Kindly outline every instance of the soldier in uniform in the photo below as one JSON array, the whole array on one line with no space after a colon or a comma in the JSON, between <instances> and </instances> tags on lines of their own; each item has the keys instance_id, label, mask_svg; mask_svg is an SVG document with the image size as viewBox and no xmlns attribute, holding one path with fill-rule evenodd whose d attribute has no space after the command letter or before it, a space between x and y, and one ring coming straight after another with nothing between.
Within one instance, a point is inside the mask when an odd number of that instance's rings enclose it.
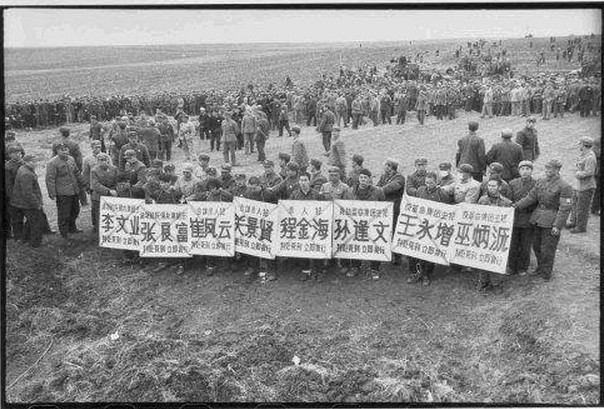
<instances>
[{"instance_id":1,"label":"soldier in uniform","mask_svg":"<svg viewBox=\"0 0 604 409\"><path fill-rule=\"evenodd\" d=\"M560 171L562 164L558 159L552 159L545 164L545 178L538 180L527 196L512 205L518 209L523 209L536 204L537 206L531 215L530 222L535 228L533 247L537 260L537 268L529 274L534 276L538 275L547 281L551 279L556 250L560 239L560 233L572 207L572 187L560 178Z\"/></svg>"},{"instance_id":2,"label":"soldier in uniform","mask_svg":"<svg viewBox=\"0 0 604 409\"><path fill-rule=\"evenodd\" d=\"M352 169L346 182L351 188L358 184L358 176L363 168L364 159L362 155L358 154L354 154L352 157Z\"/></svg>"},{"instance_id":3,"label":"soldier in uniform","mask_svg":"<svg viewBox=\"0 0 604 409\"><path fill-rule=\"evenodd\" d=\"M527 117L526 123L526 127L517 133L516 138L516 142L522 147L523 155L523 160L528 160L534 163L536 161L540 154L537 132L535 125L536 121L535 117Z\"/></svg>"},{"instance_id":4,"label":"soldier in uniform","mask_svg":"<svg viewBox=\"0 0 604 409\"><path fill-rule=\"evenodd\" d=\"M298 188L298 164L291 162L287 164L286 176L280 183L273 187L268 189L271 194L274 194L277 199L285 200L290 199L292 192Z\"/></svg>"},{"instance_id":5,"label":"soldier in uniform","mask_svg":"<svg viewBox=\"0 0 604 409\"><path fill-rule=\"evenodd\" d=\"M50 200L56 201L58 222L59 229L61 236L65 239L69 239L69 234L82 232L76 226L76 220L79 214L80 208L79 196L82 182L80 169L77 165L73 157L69 155L69 145L60 143L55 146L57 154L48 162L46 170L46 186Z\"/></svg>"},{"instance_id":6,"label":"soldier in uniform","mask_svg":"<svg viewBox=\"0 0 604 409\"><path fill-rule=\"evenodd\" d=\"M580 154L576 161L576 169L575 173L576 183L576 187L574 191L572 208L569 222L566 227L571 229L570 233L585 233L590 212L589 209L594 193L596 186L595 176L597 161L596 156L592 149L595 141L589 137L582 137L579 141Z\"/></svg>"},{"instance_id":7,"label":"soldier in uniform","mask_svg":"<svg viewBox=\"0 0 604 409\"><path fill-rule=\"evenodd\" d=\"M280 168L279 175L284 180L287 176L287 165L290 163L291 157L289 154L285 153L279 153L278 155L278 159Z\"/></svg>"},{"instance_id":8,"label":"soldier in uniform","mask_svg":"<svg viewBox=\"0 0 604 409\"><path fill-rule=\"evenodd\" d=\"M328 106L324 105L322 109L322 115L319 124L317 128L322 135L322 141L325 153L329 153L331 145L332 133L332 129L335 123L335 116Z\"/></svg>"},{"instance_id":9,"label":"soldier in uniform","mask_svg":"<svg viewBox=\"0 0 604 409\"><path fill-rule=\"evenodd\" d=\"M414 173L413 173L407 177L406 189L406 193L411 196L416 196L417 192L420 187L425 185L426 169L428 162L427 158L422 157L415 159L415 165L416 169Z\"/></svg>"},{"instance_id":10,"label":"soldier in uniform","mask_svg":"<svg viewBox=\"0 0 604 409\"><path fill-rule=\"evenodd\" d=\"M23 164L23 155L22 150L16 146L9 146L6 151L10 159L5 164L5 189L4 202L5 206L4 217L4 230L5 240L12 236L17 240L22 239L23 215L18 216L17 209L12 208L11 201L13 194L13 189L18 171Z\"/></svg>"},{"instance_id":11,"label":"soldier in uniform","mask_svg":"<svg viewBox=\"0 0 604 409\"><path fill-rule=\"evenodd\" d=\"M275 172L274 165L273 161L265 160L263 164L264 170L264 174L259 178L261 186L265 189L272 188L276 187L278 185L283 181L282 177Z\"/></svg>"},{"instance_id":12,"label":"soldier in uniform","mask_svg":"<svg viewBox=\"0 0 604 409\"><path fill-rule=\"evenodd\" d=\"M90 118L90 125L89 136L91 140L95 140L100 141L101 145L101 151L106 152L105 142L103 136L104 130L102 125L98 121L96 116L92 115Z\"/></svg>"},{"instance_id":13,"label":"soldier in uniform","mask_svg":"<svg viewBox=\"0 0 604 409\"><path fill-rule=\"evenodd\" d=\"M534 205L523 209L515 208L513 231L510 246L508 261L507 273L511 275L519 274L523 276L527 274L530 260L530 252L533 239L533 228L529 222L531 214L535 207ZM519 163L519 177L512 180L509 184L511 191L511 200L516 203L526 196L535 185L536 181L532 178L533 164L529 161L523 161Z\"/></svg>"},{"instance_id":14,"label":"soldier in uniform","mask_svg":"<svg viewBox=\"0 0 604 409\"><path fill-rule=\"evenodd\" d=\"M78 169L78 170L82 170L83 160L81 151L78 143L70 139L70 129L66 127L61 127L59 130L61 135L60 139L53 144L52 149L52 156L56 156L58 153L58 148L60 145L64 145L68 147L68 155L73 158Z\"/></svg>"},{"instance_id":15,"label":"soldier in uniform","mask_svg":"<svg viewBox=\"0 0 604 409\"><path fill-rule=\"evenodd\" d=\"M126 174L126 180L128 183L128 189L131 198L145 198L145 193L142 187L143 187L147 181L147 166L142 162L138 158L137 152L133 150L126 150L123 154L125 162L123 174Z\"/></svg>"},{"instance_id":16,"label":"soldier in uniform","mask_svg":"<svg viewBox=\"0 0 604 409\"><path fill-rule=\"evenodd\" d=\"M301 129L298 125L294 125L291 130L293 138L292 145L292 160L298 165L300 173L306 173L307 168L309 163L309 160L305 144L300 138L300 133Z\"/></svg>"}]
</instances>

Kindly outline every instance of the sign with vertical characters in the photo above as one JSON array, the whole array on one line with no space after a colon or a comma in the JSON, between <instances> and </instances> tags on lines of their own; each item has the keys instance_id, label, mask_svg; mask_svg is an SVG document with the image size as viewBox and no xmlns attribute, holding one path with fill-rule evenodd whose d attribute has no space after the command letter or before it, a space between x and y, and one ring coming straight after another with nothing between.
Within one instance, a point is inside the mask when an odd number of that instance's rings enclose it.
<instances>
[{"instance_id":1,"label":"sign with vertical characters","mask_svg":"<svg viewBox=\"0 0 604 409\"><path fill-rule=\"evenodd\" d=\"M448 266L452 255L454 243L458 206L412 197L405 194L403 197L392 243L392 252Z\"/></svg>"},{"instance_id":2,"label":"sign with vertical characters","mask_svg":"<svg viewBox=\"0 0 604 409\"><path fill-rule=\"evenodd\" d=\"M449 262L505 275L512 233L514 213L514 207L499 207L465 203L459 205L457 217L455 235L453 241L455 249Z\"/></svg>"},{"instance_id":3,"label":"sign with vertical characters","mask_svg":"<svg viewBox=\"0 0 604 409\"><path fill-rule=\"evenodd\" d=\"M186 206L188 209L188 224L190 236L191 255L203 255L229 257L235 255L235 246L234 223L235 208L232 203L226 202L189 202Z\"/></svg>"},{"instance_id":4,"label":"sign with vertical characters","mask_svg":"<svg viewBox=\"0 0 604 409\"><path fill-rule=\"evenodd\" d=\"M99 246L107 248L119 249L139 251L141 242L140 227L140 209L146 202L142 199L137 199L123 198L108 196L102 196L100 200L99 239Z\"/></svg>"},{"instance_id":5,"label":"sign with vertical characters","mask_svg":"<svg viewBox=\"0 0 604 409\"><path fill-rule=\"evenodd\" d=\"M393 202L362 201L356 200L334 200L333 230L333 257L349 259L385 261L391 261L392 216L393 208Z\"/></svg>"},{"instance_id":6,"label":"sign with vertical characters","mask_svg":"<svg viewBox=\"0 0 604 409\"><path fill-rule=\"evenodd\" d=\"M140 209L140 225L141 243L139 249L139 253L141 257L191 257L190 250L188 215L187 208L184 206L176 204L144 204Z\"/></svg>"},{"instance_id":7,"label":"sign with vertical characters","mask_svg":"<svg viewBox=\"0 0 604 409\"><path fill-rule=\"evenodd\" d=\"M279 200L278 243L277 256L302 258L331 259L332 245L333 202L329 201L309 201Z\"/></svg>"},{"instance_id":8,"label":"sign with vertical characters","mask_svg":"<svg viewBox=\"0 0 604 409\"><path fill-rule=\"evenodd\" d=\"M235 238L235 251L245 254L267 259L274 259L277 236L277 210L278 206L274 204L256 201L240 197L235 197L233 202L235 209L234 234Z\"/></svg>"}]
</instances>

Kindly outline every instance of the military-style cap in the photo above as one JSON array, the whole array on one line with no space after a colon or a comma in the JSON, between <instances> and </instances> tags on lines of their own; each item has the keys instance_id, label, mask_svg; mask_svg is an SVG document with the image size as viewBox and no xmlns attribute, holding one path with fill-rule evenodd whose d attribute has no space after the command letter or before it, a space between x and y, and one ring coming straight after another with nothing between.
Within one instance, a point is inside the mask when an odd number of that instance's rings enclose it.
<instances>
[{"instance_id":1,"label":"military-style cap","mask_svg":"<svg viewBox=\"0 0 604 409\"><path fill-rule=\"evenodd\" d=\"M505 139L509 139L512 138L513 134L512 130L508 129L506 129L501 132L501 137Z\"/></svg>"},{"instance_id":2,"label":"military-style cap","mask_svg":"<svg viewBox=\"0 0 604 409\"><path fill-rule=\"evenodd\" d=\"M207 169L206 167L205 173L209 176L213 176L214 178L217 174L217 169L214 167L209 167Z\"/></svg>"},{"instance_id":3,"label":"military-style cap","mask_svg":"<svg viewBox=\"0 0 604 409\"><path fill-rule=\"evenodd\" d=\"M55 146L56 149L58 150L69 149L69 145L66 143L57 143Z\"/></svg>"},{"instance_id":4,"label":"military-style cap","mask_svg":"<svg viewBox=\"0 0 604 409\"><path fill-rule=\"evenodd\" d=\"M235 175L235 179L240 180L246 180L246 175L241 173Z\"/></svg>"},{"instance_id":5,"label":"military-style cap","mask_svg":"<svg viewBox=\"0 0 604 409\"><path fill-rule=\"evenodd\" d=\"M185 172L190 172L192 173L194 168L192 164L188 163L185 163L183 166L182 171Z\"/></svg>"},{"instance_id":6,"label":"military-style cap","mask_svg":"<svg viewBox=\"0 0 604 409\"><path fill-rule=\"evenodd\" d=\"M136 151L131 149L124 151L124 157L129 157L136 156Z\"/></svg>"},{"instance_id":7,"label":"military-style cap","mask_svg":"<svg viewBox=\"0 0 604 409\"><path fill-rule=\"evenodd\" d=\"M60 133L66 135L64 134L69 135L70 131L70 128L63 126L59 128Z\"/></svg>"},{"instance_id":8,"label":"military-style cap","mask_svg":"<svg viewBox=\"0 0 604 409\"><path fill-rule=\"evenodd\" d=\"M100 152L97 156L97 160L101 160L105 159L110 160L111 158L109 154L102 152Z\"/></svg>"},{"instance_id":9,"label":"military-style cap","mask_svg":"<svg viewBox=\"0 0 604 409\"><path fill-rule=\"evenodd\" d=\"M203 153L201 154L200 154L198 158L199 158L199 161L208 161L210 160L210 156L204 153Z\"/></svg>"},{"instance_id":10,"label":"military-style cap","mask_svg":"<svg viewBox=\"0 0 604 409\"><path fill-rule=\"evenodd\" d=\"M533 169L533 163L531 161L527 160L524 160L519 163L518 168L520 168L524 166L529 167L532 169Z\"/></svg>"},{"instance_id":11,"label":"military-style cap","mask_svg":"<svg viewBox=\"0 0 604 409\"><path fill-rule=\"evenodd\" d=\"M221 166L221 170L224 171L228 171L230 172L232 170L232 166L229 164L225 164Z\"/></svg>"},{"instance_id":12,"label":"military-style cap","mask_svg":"<svg viewBox=\"0 0 604 409\"><path fill-rule=\"evenodd\" d=\"M415 160L415 165L427 165L428 161L425 157L420 157Z\"/></svg>"},{"instance_id":13,"label":"military-style cap","mask_svg":"<svg viewBox=\"0 0 604 409\"><path fill-rule=\"evenodd\" d=\"M327 170L328 170L328 173L340 173L340 168L339 168L336 166L329 166Z\"/></svg>"},{"instance_id":14,"label":"military-style cap","mask_svg":"<svg viewBox=\"0 0 604 409\"><path fill-rule=\"evenodd\" d=\"M281 159L286 160L284 161L289 162L291 160L291 156L289 154L281 152L281 153L278 154L278 158Z\"/></svg>"},{"instance_id":15,"label":"military-style cap","mask_svg":"<svg viewBox=\"0 0 604 409\"><path fill-rule=\"evenodd\" d=\"M263 166L266 168L270 167L274 167L274 162L270 160L266 160L263 162Z\"/></svg>"},{"instance_id":16,"label":"military-style cap","mask_svg":"<svg viewBox=\"0 0 604 409\"><path fill-rule=\"evenodd\" d=\"M369 177L373 176L372 175L371 171L369 169L363 168L359 171L359 175L365 175Z\"/></svg>"},{"instance_id":17,"label":"military-style cap","mask_svg":"<svg viewBox=\"0 0 604 409\"><path fill-rule=\"evenodd\" d=\"M590 137L584 136L579 139L579 144L581 144L587 147L592 147L594 144L594 139Z\"/></svg>"},{"instance_id":18,"label":"military-style cap","mask_svg":"<svg viewBox=\"0 0 604 409\"><path fill-rule=\"evenodd\" d=\"M362 165L364 161L364 157L362 155L358 154L354 154L352 157L352 160L353 162L359 164L357 165Z\"/></svg>"},{"instance_id":19,"label":"military-style cap","mask_svg":"<svg viewBox=\"0 0 604 409\"><path fill-rule=\"evenodd\" d=\"M441 170L445 170L450 171L452 169L452 165L451 164L447 162L444 162L439 164L439 169Z\"/></svg>"},{"instance_id":20,"label":"military-style cap","mask_svg":"<svg viewBox=\"0 0 604 409\"><path fill-rule=\"evenodd\" d=\"M470 121L468 124L469 127L476 127L476 129L479 125L480 124L476 121Z\"/></svg>"},{"instance_id":21,"label":"military-style cap","mask_svg":"<svg viewBox=\"0 0 604 409\"><path fill-rule=\"evenodd\" d=\"M90 143L91 146L102 146L102 144L100 140L92 140Z\"/></svg>"},{"instance_id":22,"label":"military-style cap","mask_svg":"<svg viewBox=\"0 0 604 409\"><path fill-rule=\"evenodd\" d=\"M332 128L332 132L340 132L341 129L337 126L333 126Z\"/></svg>"},{"instance_id":23,"label":"military-style cap","mask_svg":"<svg viewBox=\"0 0 604 409\"><path fill-rule=\"evenodd\" d=\"M314 158L310 160L310 165L315 168L320 169L322 165L322 162L319 160L315 158Z\"/></svg>"},{"instance_id":24,"label":"military-style cap","mask_svg":"<svg viewBox=\"0 0 604 409\"><path fill-rule=\"evenodd\" d=\"M504 168L502 164L497 162L494 162L489 165L489 168L492 172L501 173L503 172Z\"/></svg>"},{"instance_id":25,"label":"military-style cap","mask_svg":"<svg viewBox=\"0 0 604 409\"><path fill-rule=\"evenodd\" d=\"M536 123L536 117L532 116L528 116L530 117L527 117L526 121L529 122Z\"/></svg>"},{"instance_id":26,"label":"military-style cap","mask_svg":"<svg viewBox=\"0 0 604 409\"><path fill-rule=\"evenodd\" d=\"M128 138L137 138L138 136L138 132L135 130L130 130L128 133Z\"/></svg>"},{"instance_id":27,"label":"military-style cap","mask_svg":"<svg viewBox=\"0 0 604 409\"><path fill-rule=\"evenodd\" d=\"M458 168L459 170L459 171L467 173L473 173L474 171L474 169L472 165L463 163L465 164L460 164Z\"/></svg>"},{"instance_id":28,"label":"military-style cap","mask_svg":"<svg viewBox=\"0 0 604 409\"><path fill-rule=\"evenodd\" d=\"M6 132L5 137L6 140L14 140L16 136L16 133L13 131L11 130Z\"/></svg>"},{"instance_id":29,"label":"military-style cap","mask_svg":"<svg viewBox=\"0 0 604 409\"><path fill-rule=\"evenodd\" d=\"M37 160L36 156L31 154L26 154L22 159L23 161L28 162L33 162L37 161Z\"/></svg>"},{"instance_id":30,"label":"military-style cap","mask_svg":"<svg viewBox=\"0 0 604 409\"><path fill-rule=\"evenodd\" d=\"M396 170L397 169L398 169L399 164L395 159L391 158L387 158L385 162L385 164L390 166Z\"/></svg>"},{"instance_id":31,"label":"military-style cap","mask_svg":"<svg viewBox=\"0 0 604 409\"><path fill-rule=\"evenodd\" d=\"M159 159L154 159L151 164L153 168L154 167L157 167L162 168L163 166L163 161Z\"/></svg>"},{"instance_id":32,"label":"military-style cap","mask_svg":"<svg viewBox=\"0 0 604 409\"><path fill-rule=\"evenodd\" d=\"M253 176L249 178L248 183L251 185L258 185L260 184L260 180L257 176Z\"/></svg>"},{"instance_id":33,"label":"military-style cap","mask_svg":"<svg viewBox=\"0 0 604 409\"><path fill-rule=\"evenodd\" d=\"M175 166L172 164L168 164L164 166L164 171L167 172L173 171L175 170Z\"/></svg>"},{"instance_id":34,"label":"military-style cap","mask_svg":"<svg viewBox=\"0 0 604 409\"><path fill-rule=\"evenodd\" d=\"M298 171L299 169L299 167L297 163L293 162L289 162L287 165L287 170Z\"/></svg>"},{"instance_id":35,"label":"military-style cap","mask_svg":"<svg viewBox=\"0 0 604 409\"><path fill-rule=\"evenodd\" d=\"M291 131L298 133L302 132L301 131L301 128L297 125L293 125L291 128Z\"/></svg>"},{"instance_id":36,"label":"military-style cap","mask_svg":"<svg viewBox=\"0 0 604 409\"><path fill-rule=\"evenodd\" d=\"M550 167L559 169L562 167L562 163L560 160L556 159L552 159L547 162L546 161L545 167Z\"/></svg>"},{"instance_id":37,"label":"military-style cap","mask_svg":"<svg viewBox=\"0 0 604 409\"><path fill-rule=\"evenodd\" d=\"M205 110L205 108L204 107L200 107L199 111L200 109L200 112L204 112Z\"/></svg>"}]
</instances>

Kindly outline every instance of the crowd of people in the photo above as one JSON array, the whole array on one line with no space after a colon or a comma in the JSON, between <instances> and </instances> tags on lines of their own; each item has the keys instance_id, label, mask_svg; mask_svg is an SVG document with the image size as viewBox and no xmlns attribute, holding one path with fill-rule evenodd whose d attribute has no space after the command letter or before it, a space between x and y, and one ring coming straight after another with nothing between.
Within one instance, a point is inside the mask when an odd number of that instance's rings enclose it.
<instances>
[{"instance_id":1,"label":"crowd of people","mask_svg":"<svg viewBox=\"0 0 604 409\"><path fill-rule=\"evenodd\" d=\"M60 136L52 147L52 159L47 163L45 180L48 197L56 203L58 228L61 237L68 244L79 231L77 224L81 205L90 204L93 233L98 233L100 198L104 196L142 198L151 203L183 203L191 201L230 201L237 196L274 203L281 199L300 200L345 200L393 201L395 225L403 194L446 203L475 203L491 206L511 206L516 207L508 268L508 275L535 275L549 281L561 231L566 227L574 234L586 232L590 213L599 214L599 164L600 140L585 136L580 139L575 175L574 188L560 177L561 162L556 159L546 160L544 179L535 180L532 176L534 162L541 154L535 116L527 116L525 128L514 132L507 130L501 131L501 140L487 150L480 134L478 122L469 122L467 135L459 139L455 161L434 164L424 157L416 158L414 173L403 176L395 159L386 159L379 173L365 168L362 154L347 155L339 124L348 122L328 102L320 105L316 131L321 132L325 157L309 158L299 127L279 124L281 135L284 127L291 136L291 151L279 153L275 159L267 159L263 148L270 129L270 119L260 104L243 105L241 120L234 120L236 113L227 108L209 115L202 108L197 130L179 103L175 119L159 111L152 117L145 115L121 117L105 128L92 116L90 126L91 155L83 157L78 143L72 140L69 127L60 127ZM36 176L37 157L25 152L10 130L6 136L5 148L8 156L5 163L7 208L4 234L37 247L43 243L43 235L51 232L43 207L42 192ZM334 267L351 278L363 272L371 279L379 279L380 262L371 262L365 271L361 262L346 260L318 261L302 260L301 278L305 280L321 277ZM282 260L274 262L242 255L240 262L246 275L256 273L270 280L275 279ZM239 143L250 156L256 148L263 171L259 174L234 173L235 153ZM409 283L430 284L434 264L408 257ZM219 123L221 137L212 139L212 149L223 145L223 163L219 166L210 163L210 155L192 150L198 140L212 137L217 128ZM179 175L171 161L172 143L179 143L187 158ZM492 273L477 272L477 287L481 290L493 289ZM204 257L207 274L213 274L220 265L217 257ZM196 257L192 260L177 262L179 271L202 261ZM537 268L528 273L531 248L537 258ZM352 110L352 128L362 122L362 116ZM393 264L401 264L401 256L394 253ZM229 268L232 260L224 259L221 266ZM349 158L353 168L346 168Z\"/></svg>"}]
</instances>

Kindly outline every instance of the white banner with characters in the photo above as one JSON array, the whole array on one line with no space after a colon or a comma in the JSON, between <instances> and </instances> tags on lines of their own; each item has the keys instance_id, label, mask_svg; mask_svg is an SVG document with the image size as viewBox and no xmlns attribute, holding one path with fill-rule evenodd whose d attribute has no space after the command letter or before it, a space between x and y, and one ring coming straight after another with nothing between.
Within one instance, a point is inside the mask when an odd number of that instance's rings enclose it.
<instances>
[{"instance_id":1,"label":"white banner with characters","mask_svg":"<svg viewBox=\"0 0 604 409\"><path fill-rule=\"evenodd\" d=\"M107 248L139 251L141 243L140 222L140 212L141 208L146 202L142 199L137 199L123 198L108 196L103 196L100 198L99 237L99 246Z\"/></svg>"},{"instance_id":2,"label":"white banner with characters","mask_svg":"<svg viewBox=\"0 0 604 409\"><path fill-rule=\"evenodd\" d=\"M188 216L187 208L181 205L173 204L145 204L141 207L140 214L140 223L141 243L139 251L141 257L169 257L173 258L182 257L191 257L190 250Z\"/></svg>"},{"instance_id":3,"label":"white banner with characters","mask_svg":"<svg viewBox=\"0 0 604 409\"><path fill-rule=\"evenodd\" d=\"M234 232L235 230L235 250L241 253L267 259L274 259L278 232L277 227L277 211L278 206L274 204L256 201L239 197L235 197L233 202L235 209Z\"/></svg>"},{"instance_id":4,"label":"white banner with characters","mask_svg":"<svg viewBox=\"0 0 604 409\"><path fill-rule=\"evenodd\" d=\"M188 208L188 224L190 235L191 255L203 255L229 257L235 255L235 246L234 223L235 208L232 203L224 202L190 202L183 208Z\"/></svg>"}]
</instances>

